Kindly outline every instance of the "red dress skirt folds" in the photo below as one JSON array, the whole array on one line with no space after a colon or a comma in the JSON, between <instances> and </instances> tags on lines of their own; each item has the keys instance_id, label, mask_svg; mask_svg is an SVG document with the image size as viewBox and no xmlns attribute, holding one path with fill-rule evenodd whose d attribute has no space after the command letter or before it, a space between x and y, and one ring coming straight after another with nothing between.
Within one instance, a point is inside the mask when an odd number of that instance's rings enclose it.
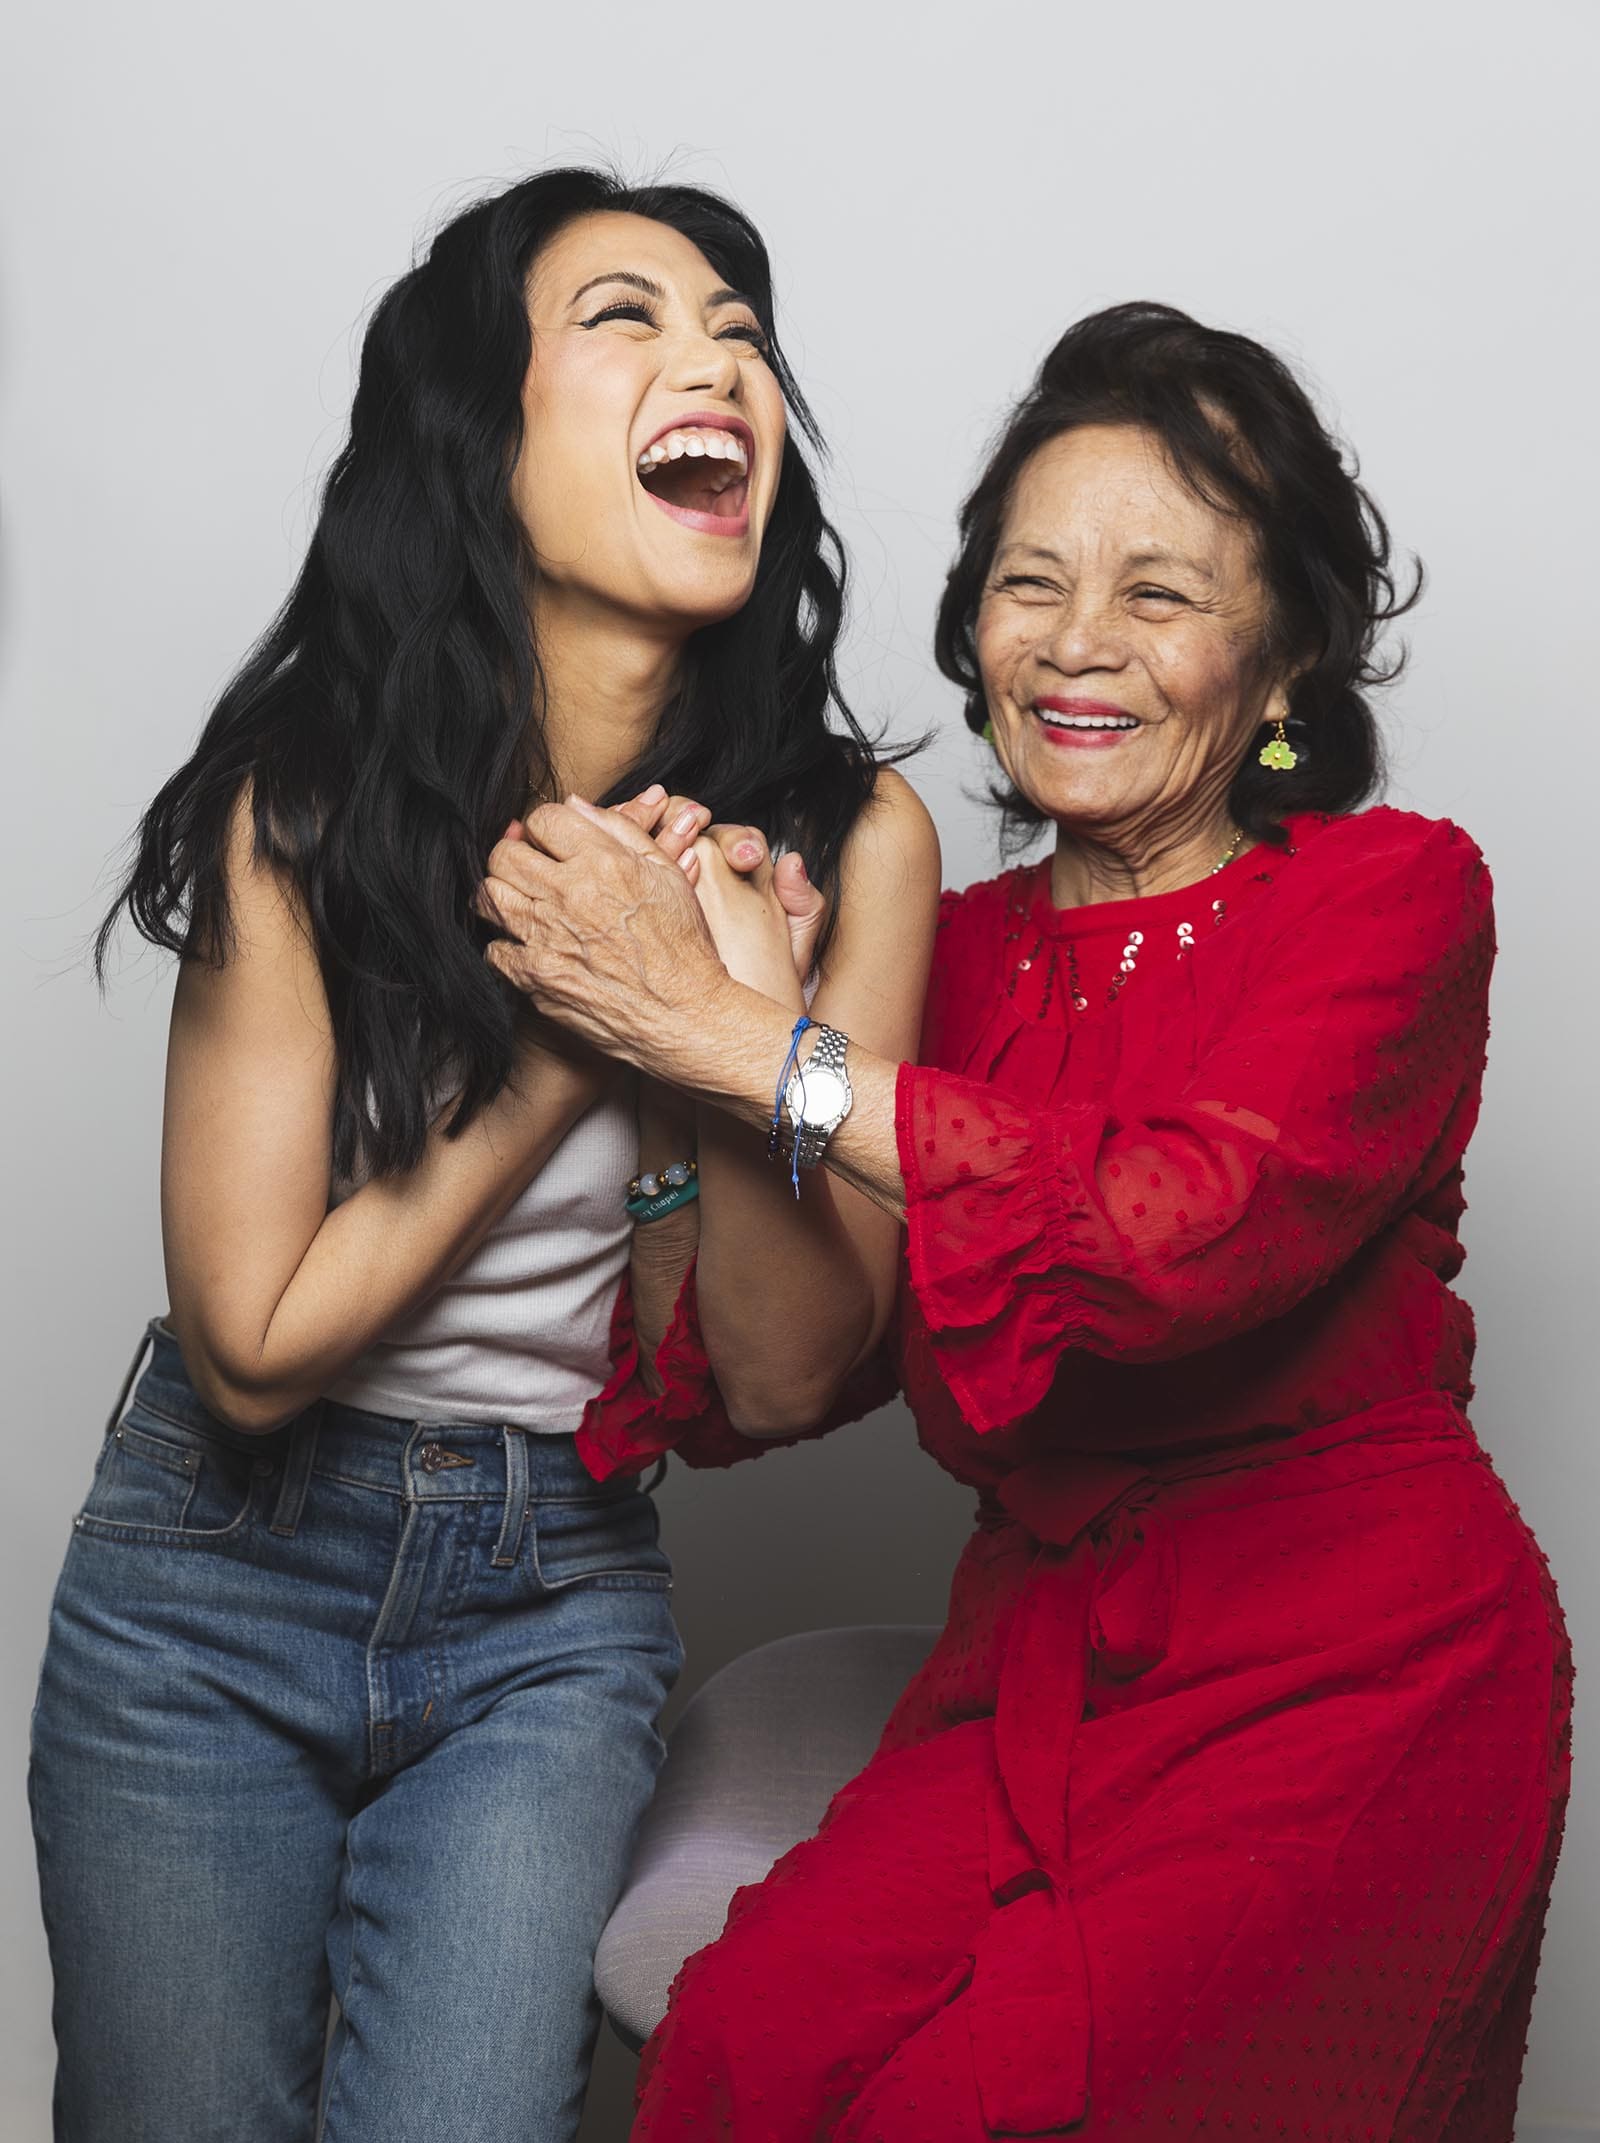
<instances>
[{"instance_id":1,"label":"red dress skirt folds","mask_svg":"<svg viewBox=\"0 0 1600 2143\"><path fill-rule=\"evenodd\" d=\"M636 2138L656 2143L974 2143L989 2137L1218 2136L1508 2143L1567 1781L1571 1664L1547 1566L1467 1425L1473 1322L1450 1284L1460 1265L1461 1158L1477 1113L1494 937L1484 863L1458 828L1387 809L1291 822L1288 852L1259 849L1177 894L1056 912L1045 864L945 898L922 1057L900 1075L897 1122L909 1217L894 1363L929 1454L978 1493L978 1527L955 1573L948 1624L866 1770L839 1794L819 1833L733 1902L725 1935L686 1966L643 2061ZM721 1414L693 1323L692 1282L659 1357L666 1393L644 1397L620 1306L617 1374L587 1421L582 1444L596 1473L643 1465L669 1446L702 1465L753 1454Z\"/></svg>"}]
</instances>

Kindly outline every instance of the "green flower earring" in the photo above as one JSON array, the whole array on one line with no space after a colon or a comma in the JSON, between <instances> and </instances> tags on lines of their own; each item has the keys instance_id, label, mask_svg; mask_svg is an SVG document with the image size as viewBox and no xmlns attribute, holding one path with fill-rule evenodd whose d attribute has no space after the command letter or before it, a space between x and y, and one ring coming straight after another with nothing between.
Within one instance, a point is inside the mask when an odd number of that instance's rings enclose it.
<instances>
[{"instance_id":1,"label":"green flower earring","mask_svg":"<svg viewBox=\"0 0 1600 2143\"><path fill-rule=\"evenodd\" d=\"M991 747L995 745L995 734L992 719L986 719L980 734L983 741Z\"/></svg>"},{"instance_id":2,"label":"green flower earring","mask_svg":"<svg viewBox=\"0 0 1600 2143\"><path fill-rule=\"evenodd\" d=\"M1284 718L1280 716L1275 723L1275 734L1261 750L1257 761L1265 768L1292 772L1298 762L1298 755L1286 738Z\"/></svg>"}]
</instances>

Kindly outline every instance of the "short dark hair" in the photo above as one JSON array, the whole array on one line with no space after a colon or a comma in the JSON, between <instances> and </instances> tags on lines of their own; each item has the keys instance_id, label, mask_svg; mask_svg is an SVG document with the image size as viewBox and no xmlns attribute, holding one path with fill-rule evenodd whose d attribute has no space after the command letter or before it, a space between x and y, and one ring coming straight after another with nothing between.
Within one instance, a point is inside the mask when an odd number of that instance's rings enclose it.
<instances>
[{"instance_id":1,"label":"short dark hair","mask_svg":"<svg viewBox=\"0 0 1600 2143\"><path fill-rule=\"evenodd\" d=\"M1383 750L1368 693L1399 675L1405 650L1386 660L1377 652L1383 627L1414 607L1424 583L1419 562L1403 594L1392 571L1389 529L1346 452L1320 419L1306 391L1280 357L1247 336L1206 327L1169 305L1132 301L1091 314L1073 325L1046 356L1032 385L1010 414L959 519L960 549L948 575L937 618L934 653L943 674L966 690L966 725L981 732L987 716L976 652L977 611L1017 479L1037 450L1078 426L1107 424L1135 427L1159 439L1178 473L1205 502L1248 523L1256 538L1275 647L1308 663L1291 686L1289 719L1298 762L1292 773L1262 767L1253 741L1234 778L1229 802L1235 823L1252 839L1281 845L1285 813L1298 810L1347 812L1368 799L1382 782ZM1007 841L1029 838L1044 816L1013 788L994 792L1005 812Z\"/></svg>"}]
</instances>

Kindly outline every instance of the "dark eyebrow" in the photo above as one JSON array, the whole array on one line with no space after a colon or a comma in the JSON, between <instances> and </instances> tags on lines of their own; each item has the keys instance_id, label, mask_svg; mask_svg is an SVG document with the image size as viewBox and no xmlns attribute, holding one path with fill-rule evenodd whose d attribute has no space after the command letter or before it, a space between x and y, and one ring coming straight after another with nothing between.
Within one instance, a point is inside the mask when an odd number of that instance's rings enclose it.
<instances>
[{"instance_id":1,"label":"dark eyebrow","mask_svg":"<svg viewBox=\"0 0 1600 2143\"><path fill-rule=\"evenodd\" d=\"M648 277L633 271L613 271L591 278L574 293L570 303L575 304L589 292L602 285L619 284L635 289L659 302L664 302L667 293L660 284ZM704 304L707 311L730 305L744 305L753 312L757 310L752 300L742 293L723 286L711 293Z\"/></svg>"},{"instance_id":2,"label":"dark eyebrow","mask_svg":"<svg viewBox=\"0 0 1600 2143\"><path fill-rule=\"evenodd\" d=\"M664 300L665 292L659 284L647 277L632 271L613 271L593 277L577 290L569 302L574 304L591 290L606 284L619 283L638 290L658 301Z\"/></svg>"}]
</instances>

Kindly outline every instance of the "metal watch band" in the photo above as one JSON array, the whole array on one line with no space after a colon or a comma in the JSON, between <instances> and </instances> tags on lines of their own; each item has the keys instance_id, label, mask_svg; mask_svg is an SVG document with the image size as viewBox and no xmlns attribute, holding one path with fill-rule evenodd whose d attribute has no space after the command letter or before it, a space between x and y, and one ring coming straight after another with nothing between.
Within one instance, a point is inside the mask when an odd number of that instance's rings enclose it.
<instances>
[{"instance_id":1,"label":"metal watch band","mask_svg":"<svg viewBox=\"0 0 1600 2143\"><path fill-rule=\"evenodd\" d=\"M838 1030L819 1024L815 1030L816 1040L804 1062L798 1067L797 1076L803 1080L804 1072L814 1064L847 1080L845 1066L848 1038ZM808 1169L815 1167L820 1161L835 1124L826 1127L800 1126L796 1129L799 1167Z\"/></svg>"}]
</instances>

